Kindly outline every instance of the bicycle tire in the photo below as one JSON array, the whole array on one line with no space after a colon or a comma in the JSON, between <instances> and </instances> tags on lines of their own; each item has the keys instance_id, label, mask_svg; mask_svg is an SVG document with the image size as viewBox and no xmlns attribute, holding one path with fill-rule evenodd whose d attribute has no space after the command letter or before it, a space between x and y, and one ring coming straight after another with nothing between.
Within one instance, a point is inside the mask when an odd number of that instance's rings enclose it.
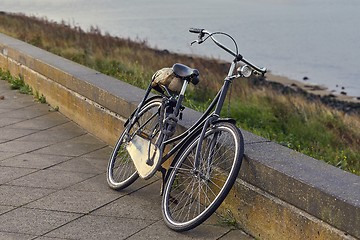
<instances>
[{"instance_id":1,"label":"bicycle tire","mask_svg":"<svg viewBox=\"0 0 360 240\"><path fill-rule=\"evenodd\" d=\"M151 134L150 131L154 131L154 129L158 123L159 111L158 111L162 103L160 99L153 99L153 100L144 105L140 111L138 117L134 123L129 128L125 128L118 140L113 150L108 163L107 172L107 180L109 187L115 190L119 190L123 189L127 187L137 180L139 176L137 172L134 164L132 160L125 147L127 139L126 141L127 136L133 133L141 127L143 131L147 131L147 134Z\"/></svg>"},{"instance_id":2,"label":"bicycle tire","mask_svg":"<svg viewBox=\"0 0 360 240\"><path fill-rule=\"evenodd\" d=\"M200 156L201 161L198 173L194 169L194 160L198 143L200 137L200 133L189 140L185 145L186 149L178 154L174 160L175 164L170 168L167 182L164 191L162 202L162 212L165 223L170 228L176 231L186 231L198 226L213 214L227 196L236 179L240 169L244 152L244 146L243 137L240 131L234 124L227 122L219 122L208 128L205 134ZM210 164L206 164L205 159L212 159ZM214 147L210 147L212 143Z\"/></svg>"}]
</instances>

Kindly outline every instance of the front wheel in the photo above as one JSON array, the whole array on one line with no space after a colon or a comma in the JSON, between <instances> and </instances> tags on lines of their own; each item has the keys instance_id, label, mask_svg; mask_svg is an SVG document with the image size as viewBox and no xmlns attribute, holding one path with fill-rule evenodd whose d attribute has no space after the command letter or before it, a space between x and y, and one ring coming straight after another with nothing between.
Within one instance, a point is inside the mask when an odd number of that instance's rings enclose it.
<instances>
[{"instance_id":1,"label":"front wheel","mask_svg":"<svg viewBox=\"0 0 360 240\"><path fill-rule=\"evenodd\" d=\"M200 134L194 137L184 144L189 146L175 158L176 163L169 170L168 180L165 187L162 203L162 211L165 222L167 226L176 231L187 231L197 226L206 220L218 208L229 192L237 177L242 161L244 150L244 146L243 137L240 131L235 125L228 122L218 122L208 128L202 141L200 155L197 164L195 159L197 146L199 142Z\"/></svg>"},{"instance_id":2,"label":"front wheel","mask_svg":"<svg viewBox=\"0 0 360 240\"><path fill-rule=\"evenodd\" d=\"M159 128L159 110L162 103L161 99L154 99L148 103L143 106L138 115L138 117L132 125L126 128L121 135L114 148L109 161L107 169L107 181L110 188L117 190L123 189L133 183L139 176L136 169L134 164L129 154L126 149L126 145L135 133L141 133L146 135L150 137L154 141L160 133Z\"/></svg>"}]
</instances>

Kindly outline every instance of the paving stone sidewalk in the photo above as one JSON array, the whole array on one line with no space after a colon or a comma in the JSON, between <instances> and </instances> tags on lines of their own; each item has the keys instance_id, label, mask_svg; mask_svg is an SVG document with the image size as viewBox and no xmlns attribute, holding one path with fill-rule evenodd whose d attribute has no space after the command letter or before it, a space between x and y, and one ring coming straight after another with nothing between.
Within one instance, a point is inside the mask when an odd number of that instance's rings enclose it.
<instances>
[{"instance_id":1,"label":"paving stone sidewalk","mask_svg":"<svg viewBox=\"0 0 360 240\"><path fill-rule=\"evenodd\" d=\"M170 230L164 224L161 214L161 199L159 195L160 181L155 177L148 181L138 181L125 191L118 192L112 190L107 187L105 174L108 157L112 149L95 137L86 132L73 122L58 112L52 111L48 105L35 102L33 96L20 94L16 91L11 90L7 82L0 80L0 239L34 239L45 240L68 239L174 239L253 239L242 232L220 224L214 217L196 229L183 233L177 233Z\"/></svg>"}]
</instances>

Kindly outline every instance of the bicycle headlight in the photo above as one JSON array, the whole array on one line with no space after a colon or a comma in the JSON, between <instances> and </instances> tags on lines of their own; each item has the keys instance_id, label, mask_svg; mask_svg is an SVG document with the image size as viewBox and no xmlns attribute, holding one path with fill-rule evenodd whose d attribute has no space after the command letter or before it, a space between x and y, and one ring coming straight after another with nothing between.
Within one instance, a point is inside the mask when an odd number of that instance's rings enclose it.
<instances>
[{"instance_id":1,"label":"bicycle headlight","mask_svg":"<svg viewBox=\"0 0 360 240\"><path fill-rule=\"evenodd\" d=\"M246 65L244 65L242 66L237 69L238 73L239 74L244 77L250 77L251 73L252 75L252 70L250 66Z\"/></svg>"}]
</instances>

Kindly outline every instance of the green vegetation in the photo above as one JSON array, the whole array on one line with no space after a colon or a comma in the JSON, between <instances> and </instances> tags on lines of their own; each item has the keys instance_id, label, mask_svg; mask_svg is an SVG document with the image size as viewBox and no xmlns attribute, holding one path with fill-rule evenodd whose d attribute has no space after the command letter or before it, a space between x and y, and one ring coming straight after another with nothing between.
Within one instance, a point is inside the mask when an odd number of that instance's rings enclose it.
<instances>
[{"instance_id":1,"label":"green vegetation","mask_svg":"<svg viewBox=\"0 0 360 240\"><path fill-rule=\"evenodd\" d=\"M197 87L191 86L186 97L186 105L202 112L221 85L223 79L227 72L227 65L216 60L176 54L149 48L145 42L128 40L103 34L98 28L91 28L87 33L78 27L72 26L63 22L59 24L43 19L21 15L0 14L0 32L4 33L35 45L44 49L142 88L147 86L153 73L160 68L172 66L177 61L198 69L202 77ZM360 117L332 109L315 100L311 101L299 94L282 94L277 90L263 86L254 85L251 80L245 79L240 81L234 81L231 92L231 106L228 110L226 105L223 113L236 119L240 127L277 142L283 145L353 173L360 175Z\"/></svg>"},{"instance_id":2,"label":"green vegetation","mask_svg":"<svg viewBox=\"0 0 360 240\"><path fill-rule=\"evenodd\" d=\"M9 71L4 71L1 67L0 70L0 80L4 80L8 82L10 84L10 88L14 90L18 90L19 92L23 94L34 95L34 97L36 100L37 101L41 103L46 103L46 99L44 95L42 94L40 95L38 91L34 92L36 93L34 94L32 89L29 85L24 82L24 80L23 76L20 75L17 77L12 76Z\"/></svg>"},{"instance_id":3,"label":"green vegetation","mask_svg":"<svg viewBox=\"0 0 360 240\"><path fill-rule=\"evenodd\" d=\"M36 91L34 96L37 101L44 104L45 102L46 104L46 97L42 94L40 95L38 91Z\"/></svg>"},{"instance_id":4,"label":"green vegetation","mask_svg":"<svg viewBox=\"0 0 360 240\"><path fill-rule=\"evenodd\" d=\"M24 82L23 76L19 75L18 77L13 77L10 73L9 71L3 71L0 67L0 79L3 80L8 81L8 82L10 85L11 89L15 90L19 90L20 93L25 94L32 94L32 90L30 86Z\"/></svg>"},{"instance_id":5,"label":"green vegetation","mask_svg":"<svg viewBox=\"0 0 360 240\"><path fill-rule=\"evenodd\" d=\"M305 154L356 174L360 174L360 151L359 147L360 135L360 125L359 116L344 115L344 113L330 109L318 103L314 103L306 101L300 96L288 95L274 95L274 92L265 91L253 93L249 98L244 98L231 109L231 115L236 118L240 126L254 133L275 141L283 145Z\"/></svg>"},{"instance_id":6,"label":"green vegetation","mask_svg":"<svg viewBox=\"0 0 360 240\"><path fill-rule=\"evenodd\" d=\"M236 228L234 229L239 229L239 225L235 217L230 209L226 209L224 213L222 213L219 215L217 215L218 219L219 226L220 225Z\"/></svg>"}]
</instances>

